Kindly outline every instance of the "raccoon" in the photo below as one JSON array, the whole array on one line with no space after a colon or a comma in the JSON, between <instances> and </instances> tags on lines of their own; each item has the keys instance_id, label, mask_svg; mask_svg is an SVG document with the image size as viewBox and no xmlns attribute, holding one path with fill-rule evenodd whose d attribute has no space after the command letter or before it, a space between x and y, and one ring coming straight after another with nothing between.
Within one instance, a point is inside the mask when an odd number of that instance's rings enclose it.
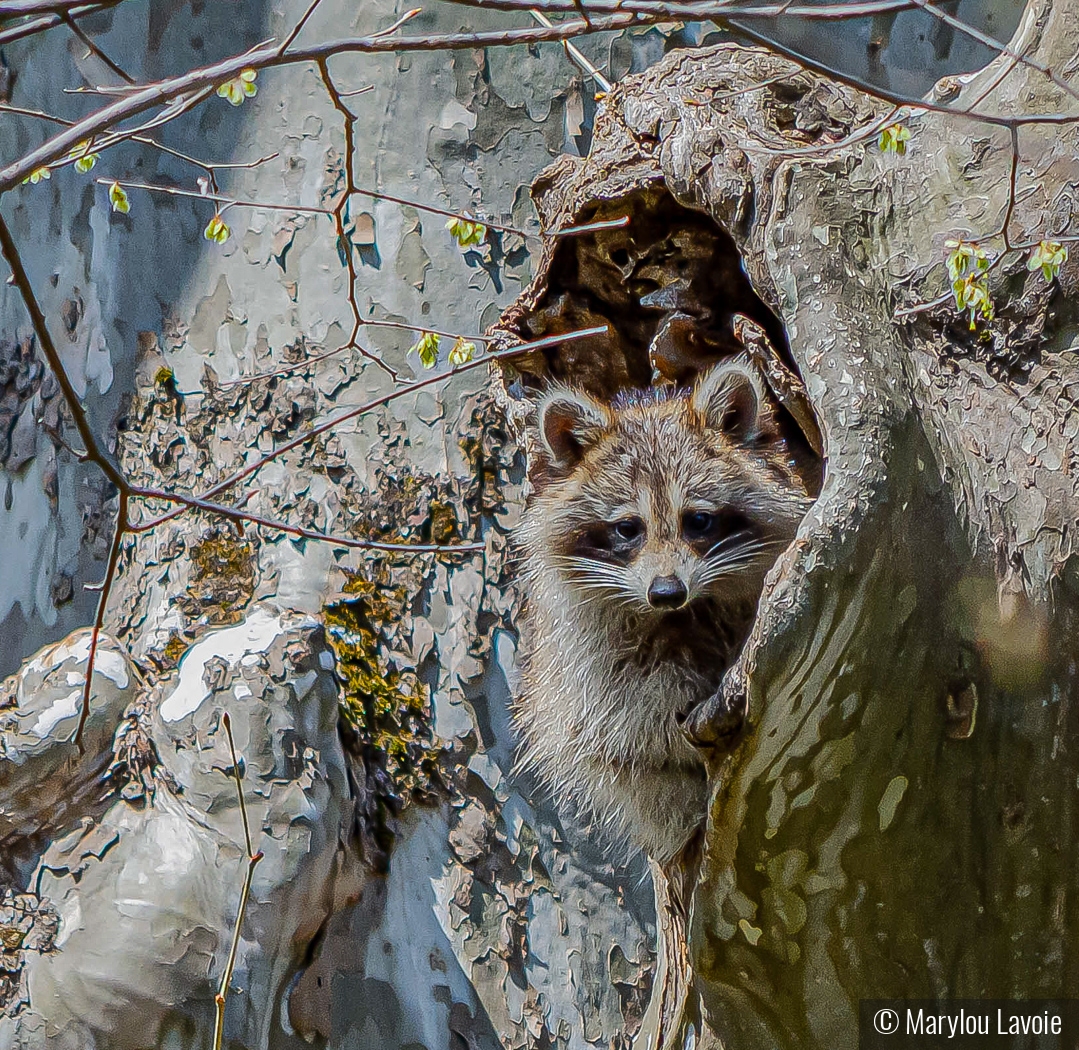
<instances>
[{"instance_id":1,"label":"raccoon","mask_svg":"<svg viewBox=\"0 0 1079 1050\"><path fill-rule=\"evenodd\" d=\"M690 391L636 393L605 405L584 392L558 385L537 404L535 444L539 457L535 490L516 537L526 601L522 690L514 709L524 767L532 767L563 809L575 810L620 845L641 847L655 862L666 863L683 847L704 818L708 789L705 765L678 725L691 708L710 697L748 634L767 572L794 535L812 500L780 433L760 377L749 363L731 359L704 372Z\"/></svg>"}]
</instances>

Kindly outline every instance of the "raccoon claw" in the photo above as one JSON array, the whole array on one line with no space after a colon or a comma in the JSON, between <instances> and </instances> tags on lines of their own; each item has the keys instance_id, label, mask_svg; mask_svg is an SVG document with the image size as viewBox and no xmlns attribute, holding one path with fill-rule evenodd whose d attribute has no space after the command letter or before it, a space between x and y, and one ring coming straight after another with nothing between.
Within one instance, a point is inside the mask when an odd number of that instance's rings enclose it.
<instances>
[{"instance_id":1,"label":"raccoon claw","mask_svg":"<svg viewBox=\"0 0 1079 1050\"><path fill-rule=\"evenodd\" d=\"M748 710L747 694L740 690L728 696L721 688L715 695L690 710L681 725L682 731L691 743L698 748L724 752L732 748L745 723Z\"/></svg>"}]
</instances>

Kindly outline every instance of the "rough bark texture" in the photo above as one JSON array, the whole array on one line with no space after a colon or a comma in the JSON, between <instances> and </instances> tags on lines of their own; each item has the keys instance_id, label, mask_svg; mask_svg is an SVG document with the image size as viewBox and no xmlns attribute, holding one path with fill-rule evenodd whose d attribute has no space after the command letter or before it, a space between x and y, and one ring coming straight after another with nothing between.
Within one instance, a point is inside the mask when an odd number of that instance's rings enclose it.
<instances>
[{"instance_id":1,"label":"rough bark texture","mask_svg":"<svg viewBox=\"0 0 1079 1050\"><path fill-rule=\"evenodd\" d=\"M537 183L538 205L550 223L629 212L645 244L620 254L598 238L573 250L593 263L577 300L590 303L589 321L610 315L614 334L592 349L607 361L637 360L663 322L660 312L614 301L603 281L612 269L635 274L661 238L646 217L673 200L709 216L732 240L756 293L782 324L824 437L827 468L820 498L770 578L753 634L724 691L691 719L699 735L747 692L750 718L742 744L718 766L700 873L679 869L661 899L665 1002L653 1001L640 1045L680 1045L690 1029L735 1048L856 1046L858 999L876 996L1063 996L1076 985L1078 919L1073 871L1079 750L1074 715L1076 459L1074 263L1050 286L1016 254L993 273L996 319L971 331L949 303L899 324L892 312L946 291L945 238L989 239L1007 215L1013 244L1071 232L1077 138L1074 125L1023 127L1016 202L1009 212L1009 132L934 112L915 117L907 156L881 155L875 138L829 148L885 111L879 105L760 52L725 48L673 56L608 97L588 160L561 159ZM1003 58L967 82L955 106L984 94L991 113L1074 112L1076 102L1029 67ZM1074 6L1031 5L1012 45L1059 72L1074 58ZM549 250L532 288L504 316L508 340L570 313L564 296L565 256ZM522 366L524 385L508 383L507 400L519 416L530 375L552 373L613 388L638 379L618 364L602 372L577 348ZM683 920L688 927L686 955L675 946Z\"/></svg>"}]
</instances>

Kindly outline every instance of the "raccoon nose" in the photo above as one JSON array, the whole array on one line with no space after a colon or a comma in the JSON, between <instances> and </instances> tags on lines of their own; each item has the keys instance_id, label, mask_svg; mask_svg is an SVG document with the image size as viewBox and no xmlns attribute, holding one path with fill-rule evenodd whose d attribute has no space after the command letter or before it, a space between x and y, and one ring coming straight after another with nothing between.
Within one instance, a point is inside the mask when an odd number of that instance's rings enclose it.
<instances>
[{"instance_id":1,"label":"raccoon nose","mask_svg":"<svg viewBox=\"0 0 1079 1050\"><path fill-rule=\"evenodd\" d=\"M678 609L685 603L688 593L684 584L676 574L654 578L647 592L648 603L652 606L657 608Z\"/></svg>"}]
</instances>

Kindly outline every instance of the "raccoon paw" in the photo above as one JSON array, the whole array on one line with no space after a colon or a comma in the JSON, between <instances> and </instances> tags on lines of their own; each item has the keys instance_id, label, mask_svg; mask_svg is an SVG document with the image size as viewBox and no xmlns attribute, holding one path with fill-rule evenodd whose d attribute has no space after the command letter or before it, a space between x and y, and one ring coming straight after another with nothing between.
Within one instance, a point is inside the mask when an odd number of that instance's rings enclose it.
<instances>
[{"instance_id":1,"label":"raccoon paw","mask_svg":"<svg viewBox=\"0 0 1079 1050\"><path fill-rule=\"evenodd\" d=\"M744 689L736 687L728 691L722 685L713 696L692 708L681 723L682 732L695 747L711 751L726 751L732 749L745 724L748 711L748 697Z\"/></svg>"}]
</instances>

